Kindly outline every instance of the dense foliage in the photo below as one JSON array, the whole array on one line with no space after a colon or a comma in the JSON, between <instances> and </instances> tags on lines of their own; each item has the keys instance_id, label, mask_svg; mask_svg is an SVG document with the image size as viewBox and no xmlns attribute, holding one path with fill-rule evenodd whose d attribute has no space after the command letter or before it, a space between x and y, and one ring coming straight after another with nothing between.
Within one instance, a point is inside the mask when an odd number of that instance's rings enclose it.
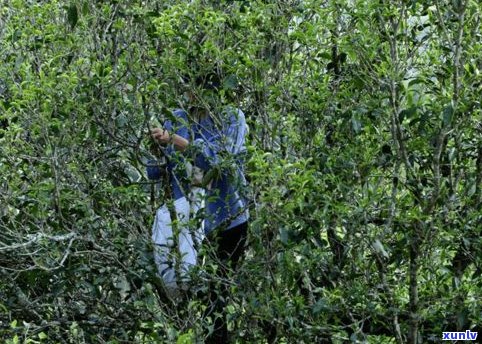
<instances>
[{"instance_id":1,"label":"dense foliage","mask_svg":"<svg viewBox=\"0 0 482 344\"><path fill-rule=\"evenodd\" d=\"M412 343L439 342L443 331L482 331L482 112L480 107L482 56L480 3L472 0L400 1L371 0L355 1L168 1L4 0L0 7L0 339L8 343L81 342L199 342L212 326L212 319L202 318L204 304L194 297L175 302L164 298L154 270L149 233L155 208L165 200L148 182L144 170L148 117L169 115L171 109L184 106L185 80L216 69L223 77L222 102L234 103L245 111L250 126L248 174L251 199L250 248L239 271L227 309L230 330L237 342L327 342ZM202 277L194 283L197 289L205 287Z\"/></svg>"}]
</instances>

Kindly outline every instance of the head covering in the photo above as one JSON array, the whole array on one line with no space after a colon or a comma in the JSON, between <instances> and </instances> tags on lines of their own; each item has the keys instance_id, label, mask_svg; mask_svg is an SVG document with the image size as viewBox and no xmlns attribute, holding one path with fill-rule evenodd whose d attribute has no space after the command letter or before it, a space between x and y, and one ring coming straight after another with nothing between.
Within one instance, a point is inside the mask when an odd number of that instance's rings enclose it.
<instances>
[{"instance_id":1,"label":"head covering","mask_svg":"<svg viewBox=\"0 0 482 344\"><path fill-rule=\"evenodd\" d=\"M212 72L205 75L198 76L195 80L195 85L205 90L216 90L220 88L221 84L221 79L219 75L216 73Z\"/></svg>"}]
</instances>

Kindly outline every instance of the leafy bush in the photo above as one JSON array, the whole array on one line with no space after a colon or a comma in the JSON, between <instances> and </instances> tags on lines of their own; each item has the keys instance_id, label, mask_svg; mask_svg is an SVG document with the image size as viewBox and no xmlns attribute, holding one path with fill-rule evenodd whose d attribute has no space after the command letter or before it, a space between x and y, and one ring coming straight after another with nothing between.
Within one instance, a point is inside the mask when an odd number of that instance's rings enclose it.
<instances>
[{"instance_id":1,"label":"leafy bush","mask_svg":"<svg viewBox=\"0 0 482 344\"><path fill-rule=\"evenodd\" d=\"M250 127L248 173L251 200L250 243L244 262L230 284L231 297L226 308L229 328L237 342L332 342L404 343L439 342L442 331L481 330L481 285L482 117L480 109L480 12L474 1L402 2L383 3L367 0L355 3L331 1L169 1L148 3L136 1L48 1L8 0L0 9L0 272L0 338L9 343L77 342L197 342L212 330L213 318L203 316L206 303L194 294L207 288L205 272L217 265L212 260L199 268L192 291L176 302L165 298L154 269L149 238L154 209L165 200L164 185L157 189L145 178L144 163L149 154L147 135L150 116L168 117L171 109L185 106L184 91L199 91L184 82L216 69L223 77L221 102L235 104L246 112ZM201 104L211 102L199 94Z\"/></svg>"}]
</instances>

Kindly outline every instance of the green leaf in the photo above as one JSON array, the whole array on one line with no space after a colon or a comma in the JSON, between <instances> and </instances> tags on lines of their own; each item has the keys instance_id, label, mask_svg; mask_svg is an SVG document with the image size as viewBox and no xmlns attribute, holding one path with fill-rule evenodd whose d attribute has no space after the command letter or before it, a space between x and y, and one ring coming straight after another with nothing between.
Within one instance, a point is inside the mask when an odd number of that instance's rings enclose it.
<instances>
[{"instance_id":1,"label":"green leaf","mask_svg":"<svg viewBox=\"0 0 482 344\"><path fill-rule=\"evenodd\" d=\"M20 39L22 35L22 31L19 29L15 29L15 30L12 35L12 42L16 42Z\"/></svg>"},{"instance_id":2,"label":"green leaf","mask_svg":"<svg viewBox=\"0 0 482 344\"><path fill-rule=\"evenodd\" d=\"M467 194L468 197L472 197L475 194L476 190L476 184L474 181L470 186L468 191Z\"/></svg>"},{"instance_id":3,"label":"green leaf","mask_svg":"<svg viewBox=\"0 0 482 344\"><path fill-rule=\"evenodd\" d=\"M176 343L179 344L189 344L194 343L194 334L192 329L191 328L188 332L183 334L179 336Z\"/></svg>"},{"instance_id":4,"label":"green leaf","mask_svg":"<svg viewBox=\"0 0 482 344\"><path fill-rule=\"evenodd\" d=\"M380 240L378 239L376 239L372 244L373 247L377 253L381 255L385 258L388 258L389 256Z\"/></svg>"},{"instance_id":5,"label":"green leaf","mask_svg":"<svg viewBox=\"0 0 482 344\"><path fill-rule=\"evenodd\" d=\"M464 309L457 314L457 324L459 328L466 328L467 324L467 317L466 310Z\"/></svg>"},{"instance_id":6,"label":"green leaf","mask_svg":"<svg viewBox=\"0 0 482 344\"><path fill-rule=\"evenodd\" d=\"M82 9L82 13L84 16L88 15L90 10L89 9L88 3L86 0L83 4Z\"/></svg>"},{"instance_id":7,"label":"green leaf","mask_svg":"<svg viewBox=\"0 0 482 344\"><path fill-rule=\"evenodd\" d=\"M362 125L360 121L354 117L352 117L351 120L352 128L355 133L360 133L362 129Z\"/></svg>"},{"instance_id":8,"label":"green leaf","mask_svg":"<svg viewBox=\"0 0 482 344\"><path fill-rule=\"evenodd\" d=\"M317 56L318 57L319 57L329 60L332 58L331 54L327 52L320 52L322 53L318 53Z\"/></svg>"},{"instance_id":9,"label":"green leaf","mask_svg":"<svg viewBox=\"0 0 482 344\"><path fill-rule=\"evenodd\" d=\"M223 84L223 88L226 89L234 89L237 87L238 81L236 75L230 74L232 75L227 76L224 81Z\"/></svg>"},{"instance_id":10,"label":"green leaf","mask_svg":"<svg viewBox=\"0 0 482 344\"><path fill-rule=\"evenodd\" d=\"M75 4L71 4L68 9L67 14L67 18L69 23L71 27L71 29L74 29L78 21L78 12L77 7Z\"/></svg>"},{"instance_id":11,"label":"green leaf","mask_svg":"<svg viewBox=\"0 0 482 344\"><path fill-rule=\"evenodd\" d=\"M410 107L410 108L402 110L399 114L399 121L402 122L403 122L404 119L411 119L416 113L417 108L415 107Z\"/></svg>"},{"instance_id":12,"label":"green leaf","mask_svg":"<svg viewBox=\"0 0 482 344\"><path fill-rule=\"evenodd\" d=\"M7 313L8 311L7 307L4 305L0 303L0 308L3 312Z\"/></svg>"},{"instance_id":13,"label":"green leaf","mask_svg":"<svg viewBox=\"0 0 482 344\"><path fill-rule=\"evenodd\" d=\"M289 231L285 228L281 228L279 232L280 237L280 241L284 244L287 244L289 240Z\"/></svg>"},{"instance_id":14,"label":"green leaf","mask_svg":"<svg viewBox=\"0 0 482 344\"><path fill-rule=\"evenodd\" d=\"M410 80L408 84L408 86L412 86L418 84L423 84L425 83L425 79L420 78L417 78Z\"/></svg>"},{"instance_id":15,"label":"green leaf","mask_svg":"<svg viewBox=\"0 0 482 344\"><path fill-rule=\"evenodd\" d=\"M325 299L320 299L312 306L312 310L313 314L316 314L330 310L330 306Z\"/></svg>"},{"instance_id":16,"label":"green leaf","mask_svg":"<svg viewBox=\"0 0 482 344\"><path fill-rule=\"evenodd\" d=\"M443 111L443 123L444 127L445 127L451 124L453 119L454 109L451 103L450 105L446 106Z\"/></svg>"}]
</instances>

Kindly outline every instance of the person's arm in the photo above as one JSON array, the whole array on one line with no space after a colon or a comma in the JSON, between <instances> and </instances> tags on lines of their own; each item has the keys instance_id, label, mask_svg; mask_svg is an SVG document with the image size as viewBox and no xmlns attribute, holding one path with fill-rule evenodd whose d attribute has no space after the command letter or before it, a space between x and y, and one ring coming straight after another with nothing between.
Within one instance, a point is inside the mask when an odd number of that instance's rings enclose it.
<instances>
[{"instance_id":1,"label":"person's arm","mask_svg":"<svg viewBox=\"0 0 482 344\"><path fill-rule=\"evenodd\" d=\"M236 155L245 150L245 137L247 133L247 128L244 113L236 108L235 110L229 113L222 133L217 133L208 138L199 138L191 142L179 135L168 131L163 128L158 128L152 129L151 134L154 140L162 144L167 144L172 142L176 149L183 152L192 146L195 150L196 154L194 161L194 165L206 171L220 163L220 152L224 151L229 154Z\"/></svg>"},{"instance_id":2,"label":"person's arm","mask_svg":"<svg viewBox=\"0 0 482 344\"><path fill-rule=\"evenodd\" d=\"M155 128L151 130L151 134L152 138L162 144L167 144L172 142L174 146L177 150L184 151L186 150L189 145L189 141L181 136L177 134L171 134L168 130L161 128Z\"/></svg>"},{"instance_id":3,"label":"person's arm","mask_svg":"<svg viewBox=\"0 0 482 344\"><path fill-rule=\"evenodd\" d=\"M175 148L177 150L184 151L187 147L190 142L186 139L189 137L188 128L188 118L187 113L181 109L177 109L172 112L172 118L168 119L161 127L160 123L159 125L151 130L151 137L156 141L162 144L166 144L173 143L174 147L172 147L168 148L168 154L172 154L173 152L172 148Z\"/></svg>"},{"instance_id":4,"label":"person's arm","mask_svg":"<svg viewBox=\"0 0 482 344\"><path fill-rule=\"evenodd\" d=\"M173 198L177 199L187 194L189 186L187 182L187 173L184 167L185 163L184 156L175 152L180 150L179 147L187 147L188 140L189 136L187 124L187 113L184 111L180 109L173 111L171 118L167 119L163 125L159 124L151 130L150 134L154 142L165 146L163 153L168 159L167 169L169 173L171 186L173 194Z\"/></svg>"},{"instance_id":5,"label":"person's arm","mask_svg":"<svg viewBox=\"0 0 482 344\"><path fill-rule=\"evenodd\" d=\"M163 128L155 128L151 130L151 135L154 140L164 145L172 143L176 150L183 152L192 147L195 151L194 165L200 168L204 171L208 170L219 162L218 155L221 148L219 143L220 139L220 135L218 134L208 138L199 138L191 142L179 135L174 133L171 133L167 130Z\"/></svg>"}]
</instances>

